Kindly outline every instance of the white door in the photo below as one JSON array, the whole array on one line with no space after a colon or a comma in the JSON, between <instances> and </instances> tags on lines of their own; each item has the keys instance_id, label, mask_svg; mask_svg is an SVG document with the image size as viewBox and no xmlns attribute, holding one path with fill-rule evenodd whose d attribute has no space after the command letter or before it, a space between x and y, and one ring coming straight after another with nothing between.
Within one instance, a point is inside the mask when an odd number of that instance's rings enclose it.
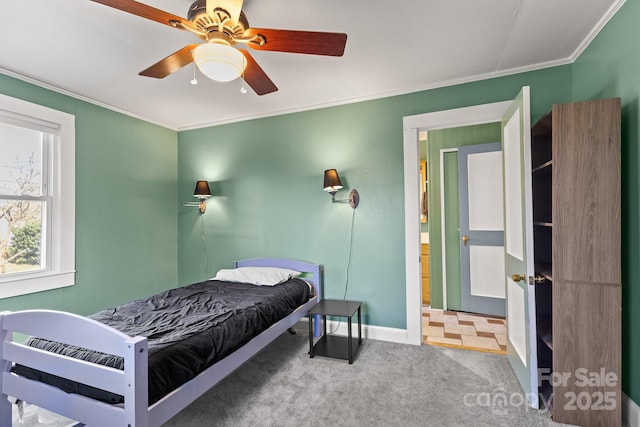
<instances>
[{"instance_id":1,"label":"white door","mask_svg":"<svg viewBox=\"0 0 640 427\"><path fill-rule=\"evenodd\" d=\"M535 304L535 286L529 284L534 278L532 209L530 108L529 87L523 87L502 119L503 137L504 209L505 215L505 251L507 323L508 336L507 349L508 357L517 377L533 408L538 408L537 346Z\"/></svg>"},{"instance_id":2,"label":"white door","mask_svg":"<svg viewBox=\"0 0 640 427\"><path fill-rule=\"evenodd\" d=\"M460 147L458 151L459 199L459 218L461 285L461 307L463 311L505 317L505 298L504 229L503 196L502 146L500 142Z\"/></svg>"}]
</instances>

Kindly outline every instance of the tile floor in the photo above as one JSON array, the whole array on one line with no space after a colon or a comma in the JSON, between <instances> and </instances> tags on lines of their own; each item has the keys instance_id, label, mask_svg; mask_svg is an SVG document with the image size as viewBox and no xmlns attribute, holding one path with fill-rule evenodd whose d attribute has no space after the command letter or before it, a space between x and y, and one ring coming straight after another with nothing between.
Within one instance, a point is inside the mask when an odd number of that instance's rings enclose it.
<instances>
[{"instance_id":1,"label":"tile floor","mask_svg":"<svg viewBox=\"0 0 640 427\"><path fill-rule=\"evenodd\" d=\"M440 310L423 307L423 343L431 345L458 348L502 354L506 354L506 318L461 312Z\"/></svg>"}]
</instances>

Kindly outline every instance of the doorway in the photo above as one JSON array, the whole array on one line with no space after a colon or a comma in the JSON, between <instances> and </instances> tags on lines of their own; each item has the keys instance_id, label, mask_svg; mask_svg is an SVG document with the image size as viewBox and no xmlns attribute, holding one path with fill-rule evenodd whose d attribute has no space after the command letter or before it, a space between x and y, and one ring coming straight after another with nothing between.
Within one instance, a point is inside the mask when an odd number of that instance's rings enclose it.
<instances>
[{"instance_id":1,"label":"doorway","mask_svg":"<svg viewBox=\"0 0 640 427\"><path fill-rule=\"evenodd\" d=\"M419 132L425 130L445 129L471 125L498 122L502 119L512 101L494 103L405 117L403 121L404 184L405 200L405 236L406 308L407 342L416 345L422 345L422 319L420 245L420 212L419 199L414 195L419 194Z\"/></svg>"},{"instance_id":2,"label":"doorway","mask_svg":"<svg viewBox=\"0 0 640 427\"><path fill-rule=\"evenodd\" d=\"M435 271L433 283L436 292L435 305L423 307L422 320L423 344L506 354L506 323L504 317L505 299L495 297L504 282L504 268L493 268L504 263L502 244L502 172L501 141L501 127L499 122L491 123L421 132L421 153L425 139L430 145L428 152L430 163L429 189L432 220L430 234L434 234L432 267ZM423 255L421 271L425 271L425 259ZM424 253L425 244L423 240L421 244Z\"/></svg>"}]
</instances>

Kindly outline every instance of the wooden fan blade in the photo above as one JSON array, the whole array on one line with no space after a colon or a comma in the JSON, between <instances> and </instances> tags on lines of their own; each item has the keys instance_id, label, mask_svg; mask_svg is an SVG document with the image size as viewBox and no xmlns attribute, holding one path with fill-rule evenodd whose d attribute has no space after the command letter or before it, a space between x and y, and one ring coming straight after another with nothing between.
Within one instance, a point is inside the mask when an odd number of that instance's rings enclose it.
<instances>
[{"instance_id":1,"label":"wooden fan blade","mask_svg":"<svg viewBox=\"0 0 640 427\"><path fill-rule=\"evenodd\" d=\"M179 29L188 29L193 31L197 30L191 22L185 19L161 10L133 0L92 0L92 1L148 19Z\"/></svg>"},{"instance_id":2,"label":"wooden fan blade","mask_svg":"<svg viewBox=\"0 0 640 427\"><path fill-rule=\"evenodd\" d=\"M249 52L243 49L239 49L243 54L246 59L247 63L244 73L244 81L255 91L257 95L263 95L277 91L278 89L264 71L249 53Z\"/></svg>"},{"instance_id":3,"label":"wooden fan blade","mask_svg":"<svg viewBox=\"0 0 640 427\"><path fill-rule=\"evenodd\" d=\"M217 8L224 9L229 13L231 21L235 23L238 23L243 4L243 0L207 0L206 9L207 13L213 16L215 15L214 10Z\"/></svg>"},{"instance_id":4,"label":"wooden fan blade","mask_svg":"<svg viewBox=\"0 0 640 427\"><path fill-rule=\"evenodd\" d=\"M260 35L266 40L262 46L252 42L246 44L253 49L262 50L286 52L308 54L334 56L343 56L347 38L347 34L343 33L335 33L289 30L250 28L245 31L244 35L252 37Z\"/></svg>"},{"instance_id":5,"label":"wooden fan blade","mask_svg":"<svg viewBox=\"0 0 640 427\"><path fill-rule=\"evenodd\" d=\"M193 60L192 52L199 44L190 44L177 51L144 70L139 73L139 75L148 77L159 78L163 78L192 62Z\"/></svg>"}]
</instances>

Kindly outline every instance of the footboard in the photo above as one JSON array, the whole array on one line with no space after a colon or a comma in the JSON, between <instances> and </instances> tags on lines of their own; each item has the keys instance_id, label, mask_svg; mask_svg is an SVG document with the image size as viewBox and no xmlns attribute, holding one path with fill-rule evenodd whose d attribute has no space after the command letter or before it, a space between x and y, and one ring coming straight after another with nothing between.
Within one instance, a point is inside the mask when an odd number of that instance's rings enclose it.
<instances>
[{"instance_id":1,"label":"footboard","mask_svg":"<svg viewBox=\"0 0 640 427\"><path fill-rule=\"evenodd\" d=\"M28 311L0 313L0 360L1 366L0 425L6 426L11 425L11 405L6 397L11 396L92 426L147 426L148 393L147 380L148 358L146 337L130 337L108 326L85 317L69 313L47 310L26 310ZM125 402L124 406L111 405L75 394L69 394L55 387L19 376L10 371L15 362L25 366L124 396ZM124 361L124 371L26 346L14 340L14 333L24 334L122 357Z\"/></svg>"}]
</instances>

